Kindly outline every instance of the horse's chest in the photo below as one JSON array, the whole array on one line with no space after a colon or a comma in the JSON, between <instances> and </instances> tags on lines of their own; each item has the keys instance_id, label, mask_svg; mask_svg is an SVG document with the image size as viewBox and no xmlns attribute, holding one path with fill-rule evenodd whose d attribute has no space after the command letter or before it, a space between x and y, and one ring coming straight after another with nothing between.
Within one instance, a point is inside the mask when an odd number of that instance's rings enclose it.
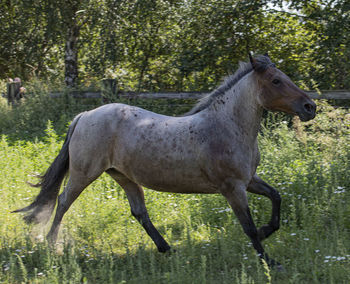
<instances>
[{"instance_id":1,"label":"horse's chest","mask_svg":"<svg viewBox=\"0 0 350 284\"><path fill-rule=\"evenodd\" d=\"M217 143L211 143L210 148L209 146L208 156L210 156L210 163L207 163L206 169L207 167L208 175L214 180L220 181L229 177L245 180L250 180L254 174L258 165L259 161L259 152L255 144L251 146L247 144L234 144L228 145L224 143L221 144Z\"/></svg>"}]
</instances>

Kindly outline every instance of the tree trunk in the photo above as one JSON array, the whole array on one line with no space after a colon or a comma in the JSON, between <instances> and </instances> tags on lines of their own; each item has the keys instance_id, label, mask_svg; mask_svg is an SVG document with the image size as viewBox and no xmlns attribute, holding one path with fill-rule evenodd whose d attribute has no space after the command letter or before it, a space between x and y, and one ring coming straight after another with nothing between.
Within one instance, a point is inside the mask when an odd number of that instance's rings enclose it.
<instances>
[{"instance_id":1,"label":"tree trunk","mask_svg":"<svg viewBox=\"0 0 350 284\"><path fill-rule=\"evenodd\" d=\"M65 82L68 87L75 87L77 83L78 77L78 48L77 44L79 35L80 27L74 22L71 27L68 28L68 34L66 43L65 48Z\"/></svg>"}]
</instances>

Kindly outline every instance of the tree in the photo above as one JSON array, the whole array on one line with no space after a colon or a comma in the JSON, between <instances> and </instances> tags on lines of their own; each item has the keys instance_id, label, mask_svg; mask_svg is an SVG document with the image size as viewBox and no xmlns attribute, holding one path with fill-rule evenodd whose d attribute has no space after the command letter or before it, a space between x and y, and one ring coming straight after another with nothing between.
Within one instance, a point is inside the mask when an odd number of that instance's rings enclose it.
<instances>
[{"instance_id":1,"label":"tree","mask_svg":"<svg viewBox=\"0 0 350 284\"><path fill-rule=\"evenodd\" d=\"M101 11L104 8L103 1L79 0L59 0L54 2L54 4L49 0L52 15L54 20L50 25L56 27L60 36L64 38L65 44L64 62L65 64L65 82L68 87L75 87L78 82L78 64L79 42L80 35L83 28L90 24L90 29L94 26L96 19L101 15Z\"/></svg>"},{"instance_id":2,"label":"tree","mask_svg":"<svg viewBox=\"0 0 350 284\"><path fill-rule=\"evenodd\" d=\"M8 1L2 0L0 4L0 77L19 76L25 79L34 75L43 78L58 78L71 87L81 83L86 84L111 76L117 78L119 86L134 90L210 90L226 75L236 69L238 60L247 58L247 50L263 53L269 51L270 55L294 80L298 80L308 88L350 88L350 59L350 24L349 1L343 0L288 1L276 0L269 1L227 0L61 0L54 1L44 0Z\"/></svg>"},{"instance_id":3,"label":"tree","mask_svg":"<svg viewBox=\"0 0 350 284\"><path fill-rule=\"evenodd\" d=\"M322 89L335 89L350 88L350 2L346 0L324 0L310 1L294 0L292 1L286 1L292 9L298 12L306 26L309 34L314 34L316 38L310 47L313 51L310 55L314 65L310 67L310 72L317 86Z\"/></svg>"},{"instance_id":4,"label":"tree","mask_svg":"<svg viewBox=\"0 0 350 284\"><path fill-rule=\"evenodd\" d=\"M46 30L48 17L47 11L40 1L0 1L0 17L1 21L0 30L0 74L3 76L20 77L25 79L32 75L39 75L43 68L45 59L49 56L54 44L54 39L50 38L48 28Z\"/></svg>"}]
</instances>

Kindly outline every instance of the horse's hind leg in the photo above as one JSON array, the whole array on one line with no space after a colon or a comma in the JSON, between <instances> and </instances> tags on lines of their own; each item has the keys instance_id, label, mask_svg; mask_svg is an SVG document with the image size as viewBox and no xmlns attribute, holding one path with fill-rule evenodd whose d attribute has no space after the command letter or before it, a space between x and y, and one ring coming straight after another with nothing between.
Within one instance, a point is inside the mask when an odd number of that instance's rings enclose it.
<instances>
[{"instance_id":1,"label":"horse's hind leg","mask_svg":"<svg viewBox=\"0 0 350 284\"><path fill-rule=\"evenodd\" d=\"M157 246L159 252L165 252L171 249L170 247L154 226L151 221L148 214L145 204L144 197L144 193L142 187L132 181L123 175L114 170L108 170L107 173L111 175L125 191L131 208L131 212L133 216L137 219Z\"/></svg>"},{"instance_id":2,"label":"horse's hind leg","mask_svg":"<svg viewBox=\"0 0 350 284\"><path fill-rule=\"evenodd\" d=\"M69 208L87 186L98 177L98 175L94 178L89 178L79 173L75 172L71 169L69 179L67 185L62 193L59 195L57 207L53 223L49 232L47 236L48 241L54 244L56 242L59 230L60 224L64 215Z\"/></svg>"},{"instance_id":3,"label":"horse's hind leg","mask_svg":"<svg viewBox=\"0 0 350 284\"><path fill-rule=\"evenodd\" d=\"M252 179L252 180L248 186L247 190L252 193L263 195L267 197L271 200L272 204L272 214L270 222L266 225L262 226L258 231L258 235L260 240L262 240L268 237L275 231L279 229L280 223L280 209L281 199L280 195L277 190L272 187L262 180L256 175Z\"/></svg>"}]
</instances>

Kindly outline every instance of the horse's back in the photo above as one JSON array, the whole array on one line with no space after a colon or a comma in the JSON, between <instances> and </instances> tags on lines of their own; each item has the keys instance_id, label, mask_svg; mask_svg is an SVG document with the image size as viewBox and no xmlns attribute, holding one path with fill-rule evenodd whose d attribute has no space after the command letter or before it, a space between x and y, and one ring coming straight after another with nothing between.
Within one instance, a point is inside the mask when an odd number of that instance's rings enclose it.
<instances>
[{"instance_id":1,"label":"horse's back","mask_svg":"<svg viewBox=\"0 0 350 284\"><path fill-rule=\"evenodd\" d=\"M112 161L117 145L123 142L121 140L128 141L127 145L130 145L135 139L137 124L142 124L142 121L147 121L147 117L158 117L159 115L143 109L123 104L114 103L102 106L87 112L83 113L75 129L70 142L70 155L81 162L84 158L87 160L91 159L96 160L103 160L105 164ZM92 161L88 161L87 162L92 163Z\"/></svg>"}]
</instances>

